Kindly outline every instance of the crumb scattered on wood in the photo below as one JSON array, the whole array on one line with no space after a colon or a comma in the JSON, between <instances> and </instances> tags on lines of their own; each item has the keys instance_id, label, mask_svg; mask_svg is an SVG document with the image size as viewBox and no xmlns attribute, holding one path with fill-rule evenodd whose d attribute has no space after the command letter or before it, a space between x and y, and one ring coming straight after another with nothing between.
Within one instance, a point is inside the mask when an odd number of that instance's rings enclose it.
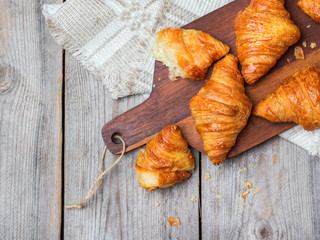
<instances>
[{"instance_id":1,"label":"crumb scattered on wood","mask_svg":"<svg viewBox=\"0 0 320 240\"><path fill-rule=\"evenodd\" d=\"M312 42L310 45L310 48L313 49L316 47L316 43Z\"/></svg>"},{"instance_id":2,"label":"crumb scattered on wood","mask_svg":"<svg viewBox=\"0 0 320 240\"><path fill-rule=\"evenodd\" d=\"M294 55L297 60L301 59L305 59L304 53L302 48L300 46L296 46L294 51Z\"/></svg>"},{"instance_id":3,"label":"crumb scattered on wood","mask_svg":"<svg viewBox=\"0 0 320 240\"><path fill-rule=\"evenodd\" d=\"M210 173L204 173L204 178L206 179L210 179L211 178Z\"/></svg>"},{"instance_id":4,"label":"crumb scattered on wood","mask_svg":"<svg viewBox=\"0 0 320 240\"><path fill-rule=\"evenodd\" d=\"M160 79L162 78L158 78L158 81L162 80Z\"/></svg>"},{"instance_id":5,"label":"crumb scattered on wood","mask_svg":"<svg viewBox=\"0 0 320 240\"><path fill-rule=\"evenodd\" d=\"M192 194L191 201L193 204L194 202L196 198L196 197L197 196L193 195Z\"/></svg>"},{"instance_id":6,"label":"crumb scattered on wood","mask_svg":"<svg viewBox=\"0 0 320 240\"><path fill-rule=\"evenodd\" d=\"M155 200L154 204L157 208L160 204L156 201Z\"/></svg>"},{"instance_id":7,"label":"crumb scattered on wood","mask_svg":"<svg viewBox=\"0 0 320 240\"><path fill-rule=\"evenodd\" d=\"M240 166L239 171L242 172L242 168Z\"/></svg>"},{"instance_id":8,"label":"crumb scattered on wood","mask_svg":"<svg viewBox=\"0 0 320 240\"><path fill-rule=\"evenodd\" d=\"M247 171L247 168L245 167L242 169L245 171Z\"/></svg>"},{"instance_id":9,"label":"crumb scattered on wood","mask_svg":"<svg viewBox=\"0 0 320 240\"><path fill-rule=\"evenodd\" d=\"M307 42L305 41L303 41L302 44L303 47L307 47Z\"/></svg>"},{"instance_id":10,"label":"crumb scattered on wood","mask_svg":"<svg viewBox=\"0 0 320 240\"><path fill-rule=\"evenodd\" d=\"M170 226L179 226L181 224L179 218L177 217L170 217L166 219L168 220L166 221L168 221Z\"/></svg>"},{"instance_id":11,"label":"crumb scattered on wood","mask_svg":"<svg viewBox=\"0 0 320 240\"><path fill-rule=\"evenodd\" d=\"M255 188L254 193L259 193L260 191L260 189L256 189Z\"/></svg>"},{"instance_id":12,"label":"crumb scattered on wood","mask_svg":"<svg viewBox=\"0 0 320 240\"><path fill-rule=\"evenodd\" d=\"M221 199L221 195L218 194L216 195L218 199Z\"/></svg>"},{"instance_id":13,"label":"crumb scattered on wood","mask_svg":"<svg viewBox=\"0 0 320 240\"><path fill-rule=\"evenodd\" d=\"M239 206L240 205L246 206L246 203L242 202L238 202Z\"/></svg>"},{"instance_id":14,"label":"crumb scattered on wood","mask_svg":"<svg viewBox=\"0 0 320 240\"><path fill-rule=\"evenodd\" d=\"M249 167L252 168L256 165L254 164L253 164Z\"/></svg>"},{"instance_id":15,"label":"crumb scattered on wood","mask_svg":"<svg viewBox=\"0 0 320 240\"><path fill-rule=\"evenodd\" d=\"M287 62L290 63L292 61L288 58L287 57Z\"/></svg>"},{"instance_id":16,"label":"crumb scattered on wood","mask_svg":"<svg viewBox=\"0 0 320 240\"><path fill-rule=\"evenodd\" d=\"M311 25L310 24L305 27L310 28Z\"/></svg>"},{"instance_id":17,"label":"crumb scattered on wood","mask_svg":"<svg viewBox=\"0 0 320 240\"><path fill-rule=\"evenodd\" d=\"M242 198L246 198L248 196L249 192L248 190L246 191L241 191L240 193Z\"/></svg>"},{"instance_id":18,"label":"crumb scattered on wood","mask_svg":"<svg viewBox=\"0 0 320 240\"><path fill-rule=\"evenodd\" d=\"M246 181L245 179L244 184L248 189L251 189L252 187L251 181L250 183L247 179Z\"/></svg>"},{"instance_id":19,"label":"crumb scattered on wood","mask_svg":"<svg viewBox=\"0 0 320 240\"><path fill-rule=\"evenodd\" d=\"M273 163L276 164L277 162L277 157L275 153L273 156Z\"/></svg>"},{"instance_id":20,"label":"crumb scattered on wood","mask_svg":"<svg viewBox=\"0 0 320 240\"><path fill-rule=\"evenodd\" d=\"M153 88L154 87L157 85L153 84Z\"/></svg>"}]
</instances>

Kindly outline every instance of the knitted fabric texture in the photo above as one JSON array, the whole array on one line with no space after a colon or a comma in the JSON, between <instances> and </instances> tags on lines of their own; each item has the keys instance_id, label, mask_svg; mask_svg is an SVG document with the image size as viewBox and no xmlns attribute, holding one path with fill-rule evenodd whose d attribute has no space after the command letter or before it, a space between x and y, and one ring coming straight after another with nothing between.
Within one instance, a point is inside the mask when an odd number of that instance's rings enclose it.
<instances>
[{"instance_id":1,"label":"knitted fabric texture","mask_svg":"<svg viewBox=\"0 0 320 240\"><path fill-rule=\"evenodd\" d=\"M104 83L114 99L135 94L150 93L152 88L154 61L151 50L154 39L154 33L166 27L180 27L232 1L231 0L114 0L69 0L62 4L44 5L42 11L47 21L52 37L69 52ZM297 126L279 135L280 136L304 148L314 155L320 155L320 130L308 132Z\"/></svg>"}]
</instances>

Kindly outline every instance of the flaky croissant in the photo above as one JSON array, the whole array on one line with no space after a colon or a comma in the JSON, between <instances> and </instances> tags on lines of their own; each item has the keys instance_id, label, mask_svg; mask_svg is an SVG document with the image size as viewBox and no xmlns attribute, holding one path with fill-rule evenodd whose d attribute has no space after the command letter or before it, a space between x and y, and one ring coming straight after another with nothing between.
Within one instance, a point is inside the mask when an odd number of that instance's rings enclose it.
<instances>
[{"instance_id":1,"label":"flaky croissant","mask_svg":"<svg viewBox=\"0 0 320 240\"><path fill-rule=\"evenodd\" d=\"M194 159L187 142L182 135L181 131L177 125L169 125L162 129L155 138L148 142L145 150L140 150L135 167L139 182L139 185L151 191L158 187L162 188L166 188L187 179L191 177L192 173L191 172L194 168Z\"/></svg>"},{"instance_id":2,"label":"flaky croissant","mask_svg":"<svg viewBox=\"0 0 320 240\"><path fill-rule=\"evenodd\" d=\"M217 40L208 34L201 31L193 30L186 30L178 28L166 28L156 33L156 41L153 50L155 59L161 61L168 67L170 72L169 76L172 81L179 77L197 79L201 79L205 77L207 70L212 64L214 62L220 59L228 53L230 48L228 46Z\"/></svg>"},{"instance_id":3,"label":"flaky croissant","mask_svg":"<svg viewBox=\"0 0 320 240\"><path fill-rule=\"evenodd\" d=\"M252 85L269 71L276 63L279 58L287 51L288 47L292 45L298 41L300 37L300 33L299 29L290 18L289 14L284 7L284 0L251 0L250 4L244 11L239 12L235 20L235 24L236 44L239 60L242 67L242 73L245 80L248 84Z\"/></svg>"},{"instance_id":4,"label":"flaky croissant","mask_svg":"<svg viewBox=\"0 0 320 240\"><path fill-rule=\"evenodd\" d=\"M320 0L299 0L298 3L297 3L300 8L314 20L320 23Z\"/></svg>"},{"instance_id":5,"label":"flaky croissant","mask_svg":"<svg viewBox=\"0 0 320 240\"><path fill-rule=\"evenodd\" d=\"M200 134L204 143L204 149L207 153L209 158L214 165L222 163L225 159L232 146L235 144L237 136L246 125L251 112L252 104L247 95L246 97L243 79L238 68L238 59L229 53L228 55L215 64L211 78L205 84L198 94L191 99L190 104L190 109L193 117L194 117L197 130Z\"/></svg>"},{"instance_id":6,"label":"flaky croissant","mask_svg":"<svg viewBox=\"0 0 320 240\"><path fill-rule=\"evenodd\" d=\"M276 89L276 91L268 95L255 106L253 112L254 115L262 117L272 122L294 122L301 125L306 130L310 131L320 127L320 71L313 65L308 65L284 81L280 87Z\"/></svg>"}]
</instances>

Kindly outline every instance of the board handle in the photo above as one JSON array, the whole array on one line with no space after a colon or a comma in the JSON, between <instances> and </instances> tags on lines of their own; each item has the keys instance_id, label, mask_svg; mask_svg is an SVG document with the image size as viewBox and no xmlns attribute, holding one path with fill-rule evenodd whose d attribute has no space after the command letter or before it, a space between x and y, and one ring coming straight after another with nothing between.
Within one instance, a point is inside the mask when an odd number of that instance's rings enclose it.
<instances>
[{"instance_id":1,"label":"board handle","mask_svg":"<svg viewBox=\"0 0 320 240\"><path fill-rule=\"evenodd\" d=\"M131 150L142 145L147 141L147 137L152 135L158 130L154 128L150 128L150 123L154 122L154 117L152 113L154 113L156 106L153 102L152 98L149 98L141 104L128 111L121 115L115 118L104 125L101 132L104 141L109 151L115 154L119 154L121 152L122 148L121 144L113 137L119 134L125 142L126 146L126 152ZM162 128L159 126L159 130Z\"/></svg>"}]
</instances>

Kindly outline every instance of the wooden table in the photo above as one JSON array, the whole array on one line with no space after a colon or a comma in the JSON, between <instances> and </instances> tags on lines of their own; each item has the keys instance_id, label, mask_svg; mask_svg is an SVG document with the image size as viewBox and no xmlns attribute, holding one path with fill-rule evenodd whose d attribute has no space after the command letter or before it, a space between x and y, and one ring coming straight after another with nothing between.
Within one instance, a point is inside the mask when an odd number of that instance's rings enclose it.
<instances>
[{"instance_id":1,"label":"wooden table","mask_svg":"<svg viewBox=\"0 0 320 240\"><path fill-rule=\"evenodd\" d=\"M237 157L228 160L221 166L213 167L206 156L193 151L196 161L196 169L191 179L168 189L149 192L139 187L134 167L139 149L126 154L124 158L103 181L103 185L83 209L64 210L64 205L79 202L85 195L98 174L100 166L100 155L104 146L100 132L103 124L145 100L143 96L134 96L113 101L103 84L87 71L83 69L77 61L55 43L49 34L41 10L42 3L59 3L59 0L37 1L11 0L1 0L0 27L0 239L200 239L320 239L320 158L310 156L306 151L280 138L276 137ZM244 180L248 180L254 185L245 201L240 196L240 191L245 189ZM165 219L171 216L180 217L181 226L171 228ZM117 157L107 153L105 166L110 165ZM204 179L204 173L210 173L211 179ZM155 200L159 203L158 207L154 205ZM261 191L254 193L255 187ZM197 198L191 202L193 194Z\"/></svg>"}]
</instances>

